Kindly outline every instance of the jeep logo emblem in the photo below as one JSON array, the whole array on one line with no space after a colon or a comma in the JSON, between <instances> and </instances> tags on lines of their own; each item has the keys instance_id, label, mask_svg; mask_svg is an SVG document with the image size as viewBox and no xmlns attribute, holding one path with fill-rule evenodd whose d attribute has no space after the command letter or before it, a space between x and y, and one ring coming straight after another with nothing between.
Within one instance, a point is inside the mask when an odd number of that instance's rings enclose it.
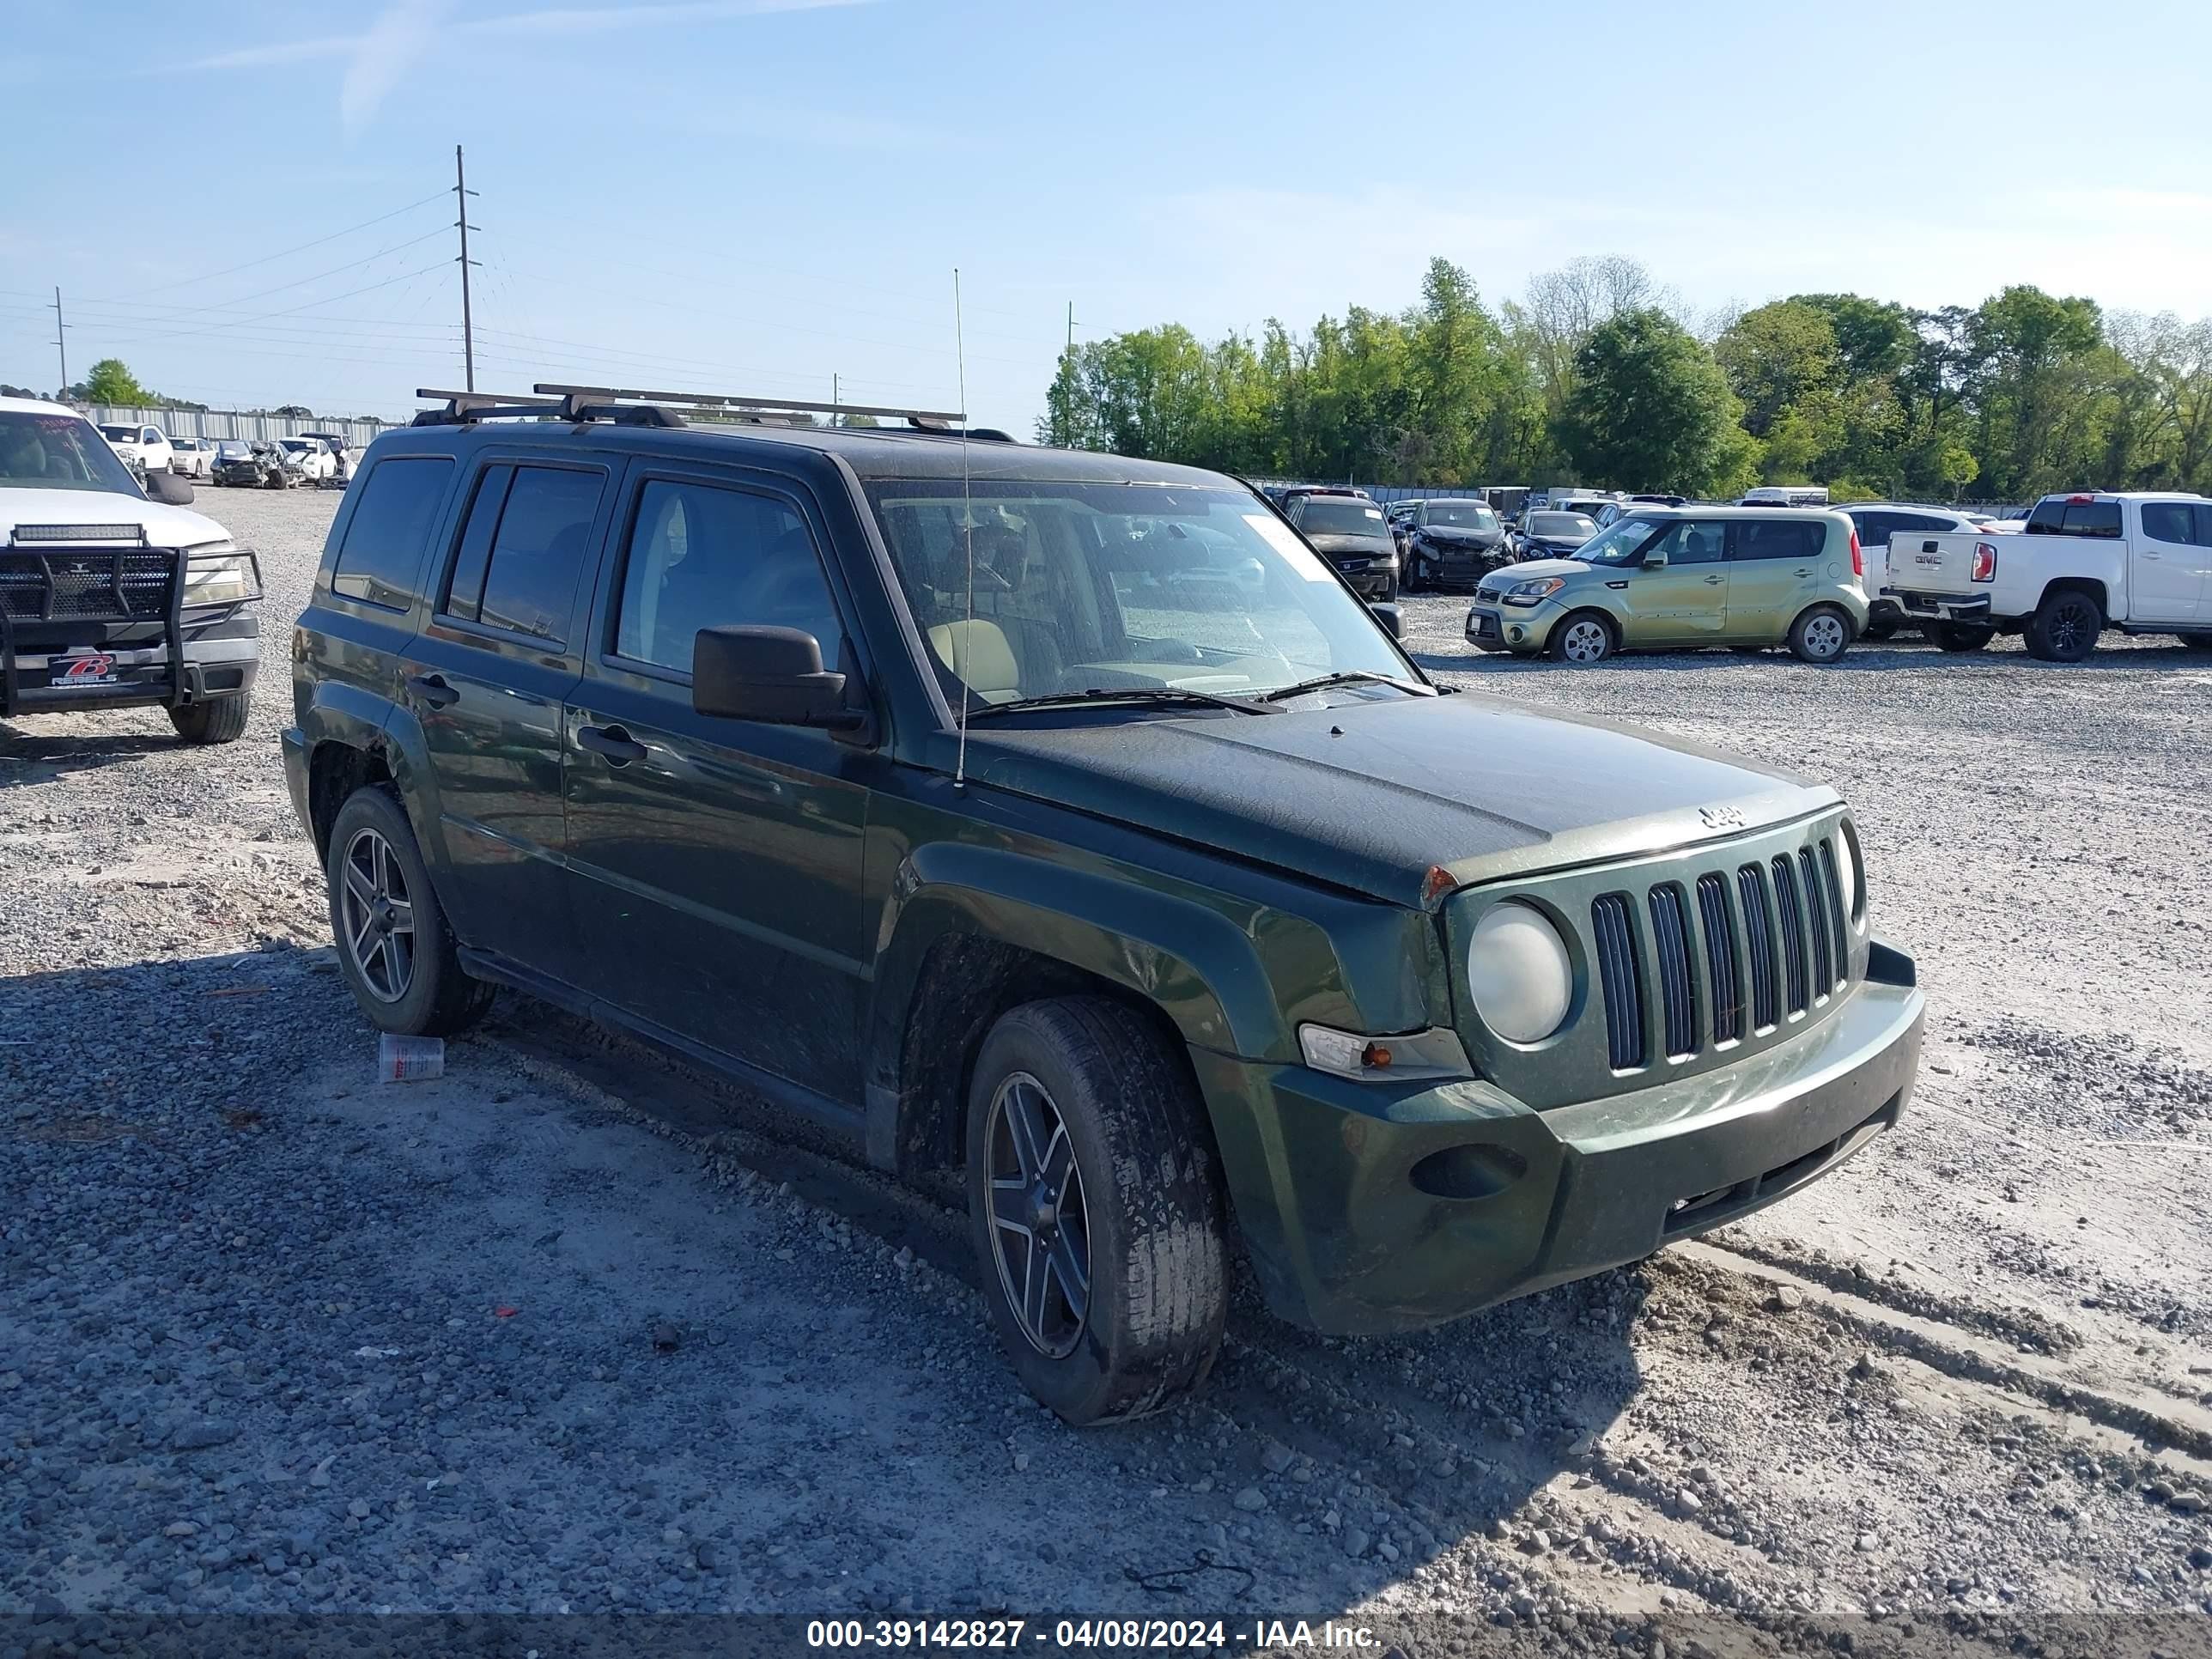
<instances>
[{"instance_id":1,"label":"jeep logo emblem","mask_svg":"<svg viewBox=\"0 0 2212 1659\"><path fill-rule=\"evenodd\" d=\"M1733 829L1743 827L1746 822L1745 816L1741 811L1731 806L1708 806L1700 809L1700 817L1706 827L1715 829Z\"/></svg>"}]
</instances>

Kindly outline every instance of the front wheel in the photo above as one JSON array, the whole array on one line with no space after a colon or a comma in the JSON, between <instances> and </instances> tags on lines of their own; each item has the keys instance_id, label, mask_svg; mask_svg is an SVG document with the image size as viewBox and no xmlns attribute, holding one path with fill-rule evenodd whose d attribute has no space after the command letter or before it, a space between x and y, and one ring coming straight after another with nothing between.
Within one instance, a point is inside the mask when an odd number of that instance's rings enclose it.
<instances>
[{"instance_id":1,"label":"front wheel","mask_svg":"<svg viewBox=\"0 0 2212 1659\"><path fill-rule=\"evenodd\" d=\"M1553 634L1547 647L1553 660L1587 666L1601 661L1614 653L1616 643L1610 623L1596 613L1584 611L1567 617Z\"/></svg>"},{"instance_id":2,"label":"front wheel","mask_svg":"<svg viewBox=\"0 0 2212 1659\"><path fill-rule=\"evenodd\" d=\"M179 736L188 744L210 745L231 743L244 734L250 710L250 698L243 694L168 709L169 718Z\"/></svg>"},{"instance_id":3,"label":"front wheel","mask_svg":"<svg viewBox=\"0 0 2212 1659\"><path fill-rule=\"evenodd\" d=\"M451 1036L474 1024L490 1006L494 988L466 975L406 814L396 797L383 787L358 789L341 807L331 830L326 866L331 922L340 968L364 1015L382 1031L410 1036Z\"/></svg>"},{"instance_id":4,"label":"front wheel","mask_svg":"<svg viewBox=\"0 0 2212 1659\"><path fill-rule=\"evenodd\" d=\"M1802 661L1817 665L1828 665L1842 659L1851 640L1850 619L1835 606L1822 605L1812 608L1797 617L1790 629L1788 641L1791 652Z\"/></svg>"},{"instance_id":5,"label":"front wheel","mask_svg":"<svg viewBox=\"0 0 2212 1659\"><path fill-rule=\"evenodd\" d=\"M1996 629L1991 627L1958 623L1942 623L1933 630L1933 637L1940 650L1954 654L1978 652L1987 647L1995 637Z\"/></svg>"},{"instance_id":6,"label":"front wheel","mask_svg":"<svg viewBox=\"0 0 2212 1659\"><path fill-rule=\"evenodd\" d=\"M1138 1012L1102 998L1071 997L1025 1004L1001 1017L985 1041L974 1071L968 1101L967 1169L972 1236L995 1327L1025 1386L1066 1421L1076 1426L1151 1413L1198 1388L1210 1371L1223 1339L1227 1309L1225 1218L1208 1121L1183 1060Z\"/></svg>"},{"instance_id":7,"label":"front wheel","mask_svg":"<svg viewBox=\"0 0 2212 1659\"><path fill-rule=\"evenodd\" d=\"M2064 590L2047 596L2027 623L2025 643L2029 654L2040 660L2070 663L2084 660L2094 649L2104 623L2101 610L2094 598L2078 590Z\"/></svg>"}]
</instances>

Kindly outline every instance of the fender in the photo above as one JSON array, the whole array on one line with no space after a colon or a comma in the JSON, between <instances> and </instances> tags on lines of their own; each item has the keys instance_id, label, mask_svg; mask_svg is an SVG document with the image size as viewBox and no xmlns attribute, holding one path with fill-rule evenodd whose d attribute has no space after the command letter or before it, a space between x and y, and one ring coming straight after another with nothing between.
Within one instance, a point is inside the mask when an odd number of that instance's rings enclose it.
<instances>
[{"instance_id":1,"label":"fender","mask_svg":"<svg viewBox=\"0 0 2212 1659\"><path fill-rule=\"evenodd\" d=\"M441 806L435 775L418 716L410 708L382 699L372 699L382 707L384 716L379 743L416 834L419 849L435 881L445 883L444 893L456 893L441 823ZM461 908L447 903L449 915Z\"/></svg>"}]
</instances>

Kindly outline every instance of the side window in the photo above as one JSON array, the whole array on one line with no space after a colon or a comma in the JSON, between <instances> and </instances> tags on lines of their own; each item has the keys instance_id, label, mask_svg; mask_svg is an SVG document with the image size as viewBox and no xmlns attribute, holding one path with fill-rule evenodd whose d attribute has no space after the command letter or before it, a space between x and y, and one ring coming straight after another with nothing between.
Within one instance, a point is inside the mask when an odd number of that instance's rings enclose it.
<instances>
[{"instance_id":1,"label":"side window","mask_svg":"<svg viewBox=\"0 0 2212 1659\"><path fill-rule=\"evenodd\" d=\"M1684 520L1671 526L1658 540L1649 544L1644 551L1664 550L1668 566L1717 562L1722 559L1725 527L1719 524Z\"/></svg>"},{"instance_id":2,"label":"side window","mask_svg":"<svg viewBox=\"0 0 2212 1659\"><path fill-rule=\"evenodd\" d=\"M149 445L157 445L163 441L162 435L157 429L147 428L142 431L142 442Z\"/></svg>"},{"instance_id":3,"label":"side window","mask_svg":"<svg viewBox=\"0 0 2212 1659\"><path fill-rule=\"evenodd\" d=\"M1899 526L1899 515L1871 511L1853 511L1848 514L1855 525L1863 549L1885 546ZM1740 552L1738 556L1748 556Z\"/></svg>"},{"instance_id":4,"label":"side window","mask_svg":"<svg viewBox=\"0 0 2212 1659\"><path fill-rule=\"evenodd\" d=\"M2195 507L2195 544L2201 546L2212 546L2212 505L2198 504Z\"/></svg>"},{"instance_id":5,"label":"side window","mask_svg":"<svg viewBox=\"0 0 2212 1659\"><path fill-rule=\"evenodd\" d=\"M1914 532L1936 533L1951 532L1961 527L1952 520L1927 514L1895 514L1897 530Z\"/></svg>"},{"instance_id":6,"label":"side window","mask_svg":"<svg viewBox=\"0 0 2212 1659\"><path fill-rule=\"evenodd\" d=\"M2195 514L2189 502L2146 502L2141 508L2144 532L2148 538L2163 543L2187 544L2195 541Z\"/></svg>"},{"instance_id":7,"label":"side window","mask_svg":"<svg viewBox=\"0 0 2212 1659\"><path fill-rule=\"evenodd\" d=\"M360 495L334 565L331 585L336 593L392 609L404 610L413 602L415 579L453 467L451 457L393 457L379 461L359 483Z\"/></svg>"},{"instance_id":8,"label":"side window","mask_svg":"<svg viewBox=\"0 0 2212 1659\"><path fill-rule=\"evenodd\" d=\"M672 480L651 480L641 489L624 563L614 647L620 657L690 673L696 632L706 627L732 624L787 626L814 635L826 660L835 663L843 633L821 563L802 517L783 501L746 490Z\"/></svg>"},{"instance_id":9,"label":"side window","mask_svg":"<svg viewBox=\"0 0 2212 1659\"><path fill-rule=\"evenodd\" d=\"M1730 556L1735 560L1803 559L1819 556L1826 543L1825 527L1821 523L1785 520L1744 520L1736 524Z\"/></svg>"},{"instance_id":10,"label":"side window","mask_svg":"<svg viewBox=\"0 0 2212 1659\"><path fill-rule=\"evenodd\" d=\"M578 579L606 479L601 470L519 465L489 469L471 509L447 599L447 611L490 627L563 644ZM474 540L477 533L495 521L487 543ZM480 564L471 556L477 545L483 548ZM498 490L495 474L510 473ZM494 508L487 503L495 495L504 496Z\"/></svg>"}]
</instances>

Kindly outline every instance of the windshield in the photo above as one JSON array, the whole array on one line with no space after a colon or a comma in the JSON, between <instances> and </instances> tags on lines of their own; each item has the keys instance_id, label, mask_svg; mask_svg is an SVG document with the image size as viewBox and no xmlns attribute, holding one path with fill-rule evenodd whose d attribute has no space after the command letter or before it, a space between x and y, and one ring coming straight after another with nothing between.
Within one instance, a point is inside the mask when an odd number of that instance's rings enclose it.
<instances>
[{"instance_id":1,"label":"windshield","mask_svg":"<svg viewBox=\"0 0 2212 1659\"><path fill-rule=\"evenodd\" d=\"M1385 532L1382 511L1370 503L1352 500L1308 497L1301 508L1297 526L1308 534L1329 534L1380 535Z\"/></svg>"},{"instance_id":2,"label":"windshield","mask_svg":"<svg viewBox=\"0 0 2212 1659\"><path fill-rule=\"evenodd\" d=\"M293 438L277 440L278 446L289 452L297 453L307 451L312 447L305 440Z\"/></svg>"},{"instance_id":3,"label":"windshield","mask_svg":"<svg viewBox=\"0 0 2212 1659\"><path fill-rule=\"evenodd\" d=\"M1641 518L1624 518L1577 549L1571 556L1579 561L1594 564L1619 565L1632 562L1666 521Z\"/></svg>"},{"instance_id":4,"label":"windshield","mask_svg":"<svg viewBox=\"0 0 2212 1659\"><path fill-rule=\"evenodd\" d=\"M1496 532L1501 528L1498 516L1486 503L1468 501L1428 501L1422 514L1424 526L1456 528L1485 532Z\"/></svg>"},{"instance_id":5,"label":"windshield","mask_svg":"<svg viewBox=\"0 0 2212 1659\"><path fill-rule=\"evenodd\" d=\"M91 423L72 415L0 411L0 486L103 490L134 495L140 494L128 469L112 449L100 441ZM132 428L112 428L129 434Z\"/></svg>"},{"instance_id":6,"label":"windshield","mask_svg":"<svg viewBox=\"0 0 2212 1659\"><path fill-rule=\"evenodd\" d=\"M1408 667L1376 621L1304 544L1250 494L1238 489L1021 481L975 484L972 493L973 597L969 600L962 487L957 481L887 479L868 486L903 594L939 665L950 701L959 702L963 689L987 703L1104 689L1178 689L1235 696L1270 691L1324 674L1357 671L1409 678Z\"/></svg>"},{"instance_id":7,"label":"windshield","mask_svg":"<svg viewBox=\"0 0 2212 1659\"><path fill-rule=\"evenodd\" d=\"M1544 539L1583 540L1595 535L1598 528L1592 518L1579 513L1540 512L1530 515L1526 528L1530 535Z\"/></svg>"},{"instance_id":8,"label":"windshield","mask_svg":"<svg viewBox=\"0 0 2212 1659\"><path fill-rule=\"evenodd\" d=\"M102 425L98 429L104 437L112 441L136 443L139 438L139 431L136 427L126 425Z\"/></svg>"}]
</instances>

